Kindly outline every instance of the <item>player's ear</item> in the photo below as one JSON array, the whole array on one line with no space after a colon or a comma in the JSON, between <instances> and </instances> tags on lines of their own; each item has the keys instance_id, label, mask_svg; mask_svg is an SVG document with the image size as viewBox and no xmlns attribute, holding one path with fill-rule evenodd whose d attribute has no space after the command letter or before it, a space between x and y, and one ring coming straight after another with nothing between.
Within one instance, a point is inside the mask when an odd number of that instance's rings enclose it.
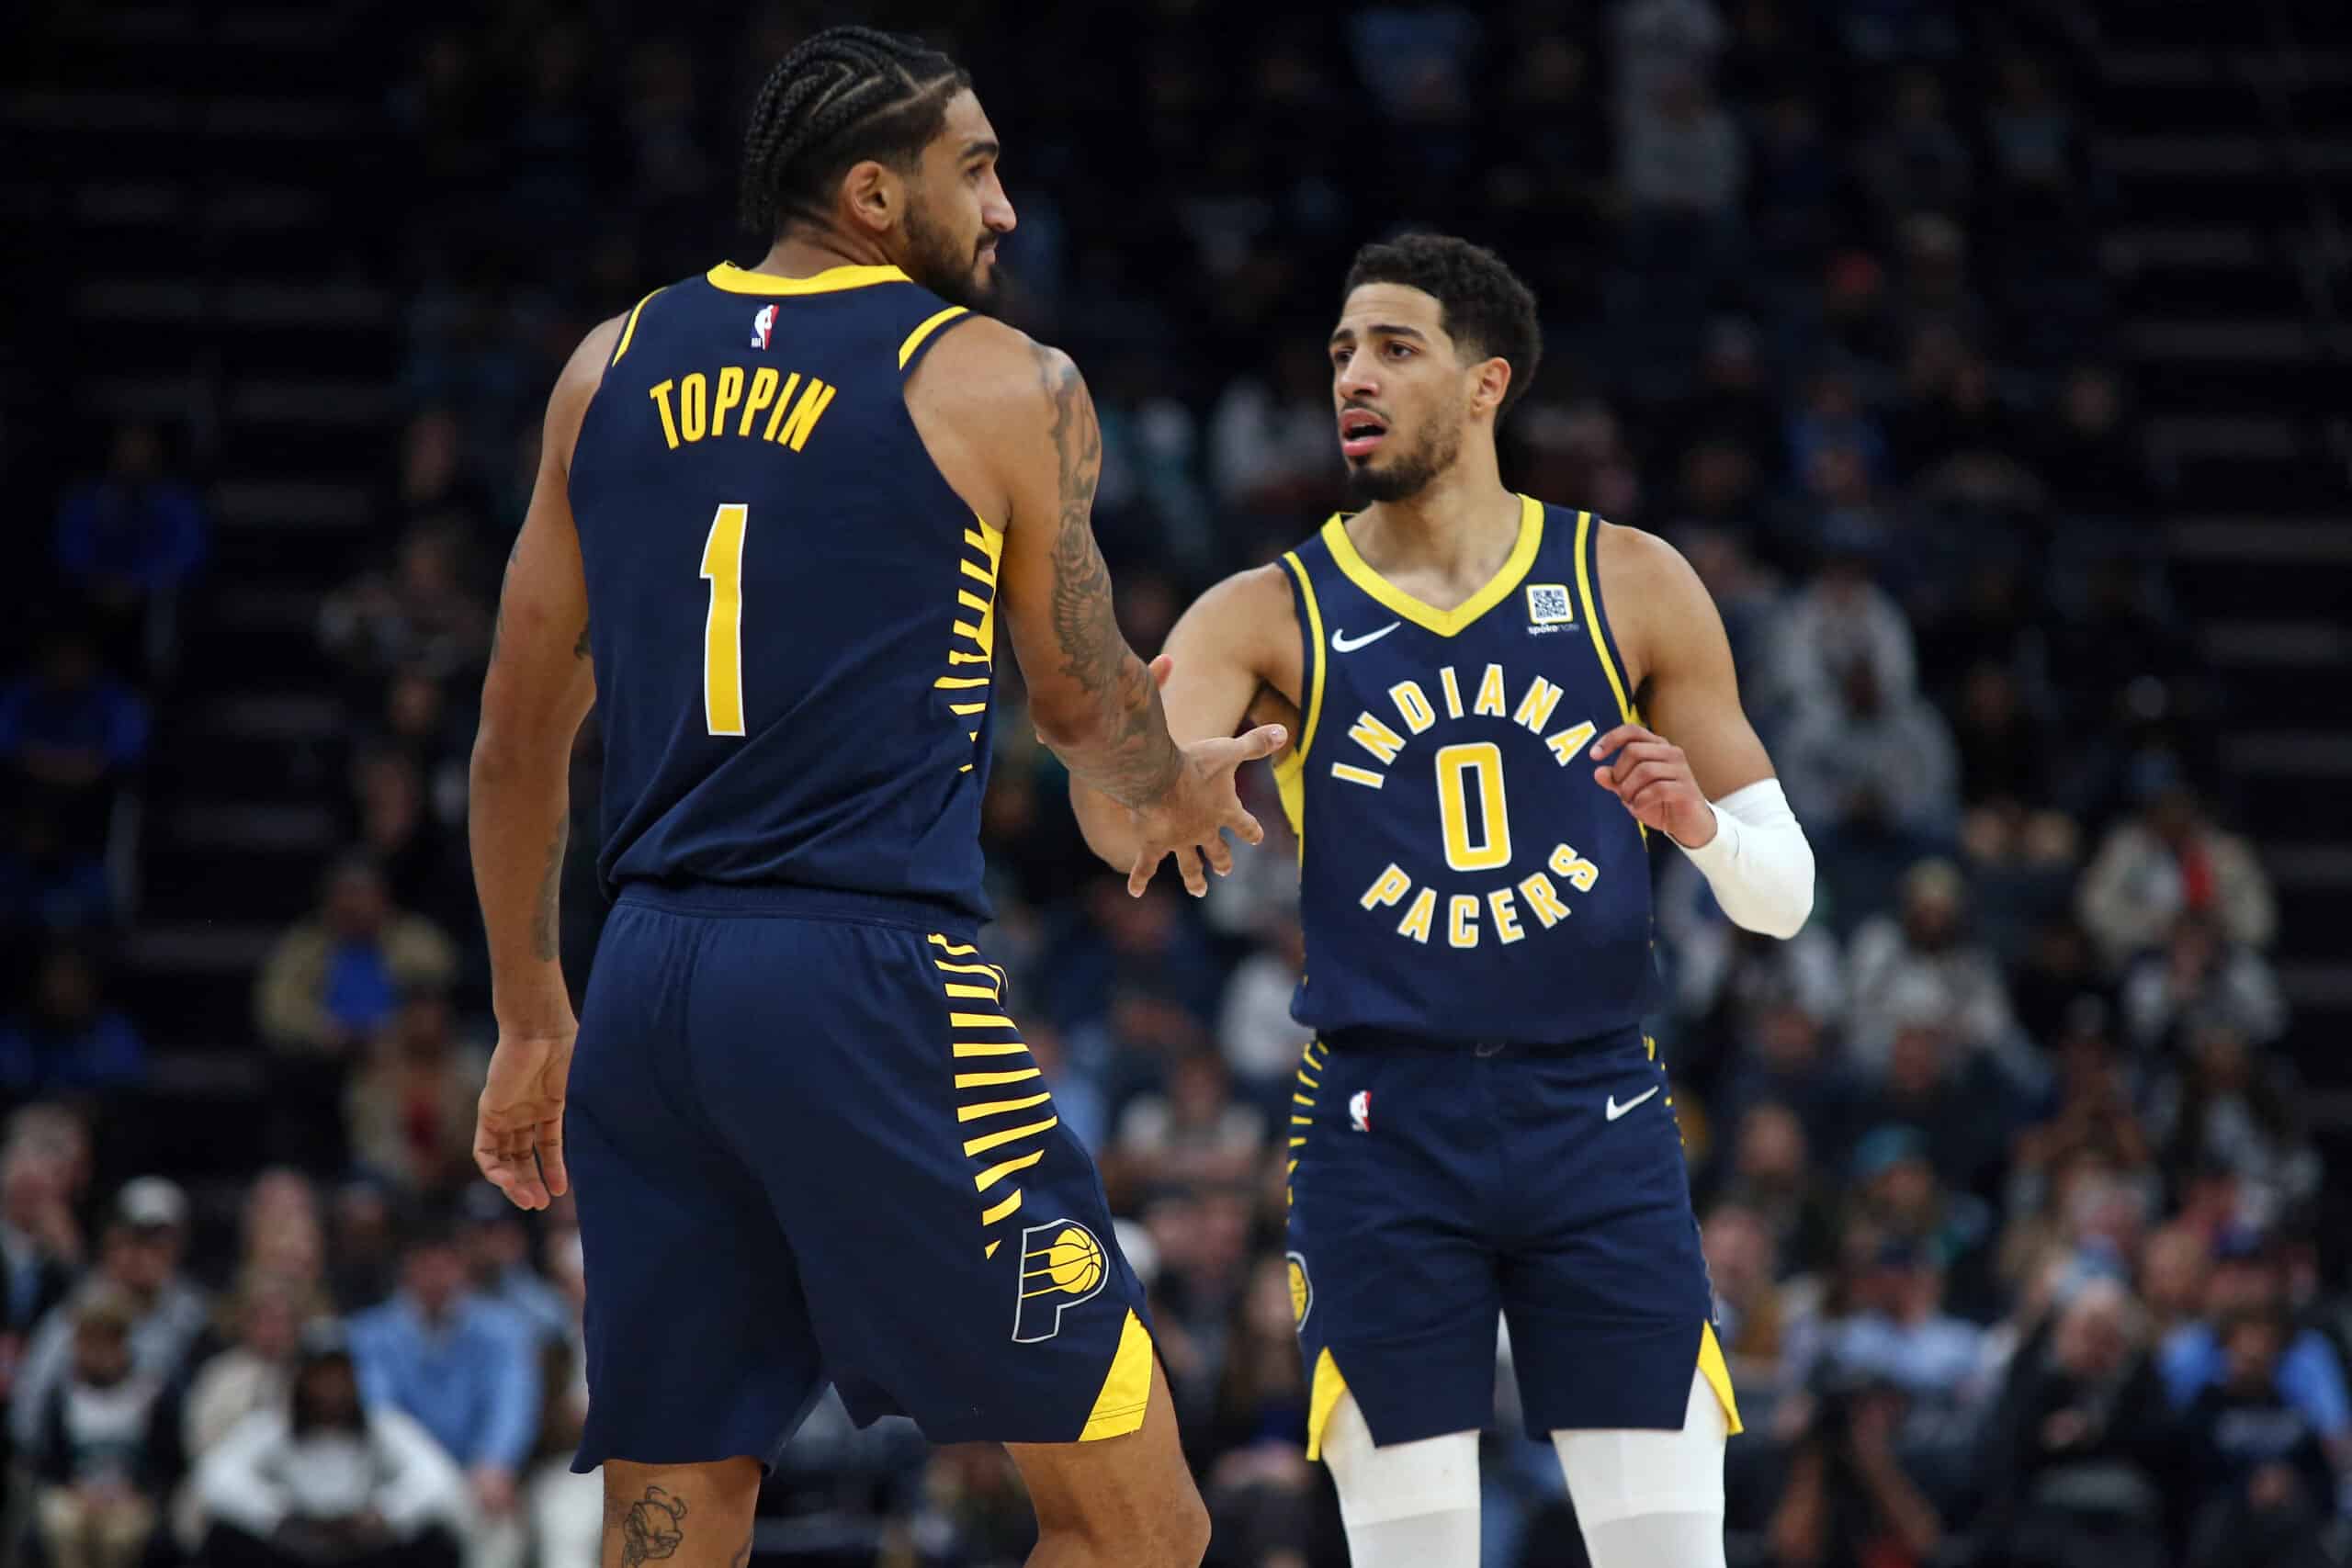
<instances>
[{"instance_id":1,"label":"player's ear","mask_svg":"<svg viewBox=\"0 0 2352 1568\"><path fill-rule=\"evenodd\" d=\"M843 176L842 192L844 203L853 221L876 234L886 231L898 221L906 196L897 175L879 160L867 159L855 164Z\"/></svg>"},{"instance_id":2,"label":"player's ear","mask_svg":"<svg viewBox=\"0 0 2352 1568\"><path fill-rule=\"evenodd\" d=\"M1491 415L1498 411L1510 385L1512 371L1509 361L1494 355L1473 367L1471 387L1474 410Z\"/></svg>"}]
</instances>

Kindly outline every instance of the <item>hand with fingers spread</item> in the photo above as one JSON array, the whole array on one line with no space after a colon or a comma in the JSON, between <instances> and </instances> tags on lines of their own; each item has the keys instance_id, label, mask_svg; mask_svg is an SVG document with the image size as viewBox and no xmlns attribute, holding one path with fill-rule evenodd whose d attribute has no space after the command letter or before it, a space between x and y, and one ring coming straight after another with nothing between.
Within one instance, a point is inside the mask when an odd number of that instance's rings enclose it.
<instances>
[{"instance_id":1,"label":"hand with fingers spread","mask_svg":"<svg viewBox=\"0 0 2352 1568\"><path fill-rule=\"evenodd\" d=\"M1664 832L1685 849L1699 849L1713 840L1718 829L1714 816L1681 748L1638 724L1623 724L1601 737L1591 749L1590 757L1603 764L1593 769L1596 783L1615 794L1628 812L1645 826Z\"/></svg>"},{"instance_id":2,"label":"hand with fingers spread","mask_svg":"<svg viewBox=\"0 0 2352 1568\"><path fill-rule=\"evenodd\" d=\"M1140 897L1163 857L1173 852L1187 889L1196 897L1207 892L1204 863L1218 875L1230 874L1232 852L1220 829L1230 828L1247 844L1261 842L1263 829L1238 801L1233 774L1240 763L1277 752L1287 740L1283 726L1261 726L1237 738L1208 739L1180 748L1184 761L1177 782L1155 808L1127 813L1138 843L1127 879L1131 896ZM1148 665L1156 685L1164 689L1173 670L1173 660L1162 653Z\"/></svg>"},{"instance_id":3,"label":"hand with fingers spread","mask_svg":"<svg viewBox=\"0 0 2352 1568\"><path fill-rule=\"evenodd\" d=\"M576 1025L554 1032L523 1035L503 1032L490 1062L486 1084L479 1101L474 1158L482 1174L518 1208L539 1211L569 1190L562 1151L562 1118Z\"/></svg>"},{"instance_id":4,"label":"hand with fingers spread","mask_svg":"<svg viewBox=\"0 0 2352 1568\"><path fill-rule=\"evenodd\" d=\"M1140 841L1127 881L1131 895L1140 897L1162 858L1173 852L1185 886L1195 897L1205 895L1207 885L1204 863L1220 876L1232 869L1231 849L1221 831L1228 829L1245 844L1261 843L1264 829L1238 800L1234 775L1239 764L1274 754L1287 741L1283 726L1265 724L1237 737L1205 739L1181 747L1182 764L1176 782L1155 806L1134 815Z\"/></svg>"}]
</instances>

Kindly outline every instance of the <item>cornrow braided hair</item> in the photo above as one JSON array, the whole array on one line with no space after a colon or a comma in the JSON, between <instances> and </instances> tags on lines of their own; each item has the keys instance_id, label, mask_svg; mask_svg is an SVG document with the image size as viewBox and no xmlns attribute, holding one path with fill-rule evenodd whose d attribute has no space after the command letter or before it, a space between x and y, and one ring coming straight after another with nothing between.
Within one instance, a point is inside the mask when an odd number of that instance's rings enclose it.
<instances>
[{"instance_id":1,"label":"cornrow braided hair","mask_svg":"<svg viewBox=\"0 0 2352 1568\"><path fill-rule=\"evenodd\" d=\"M790 219L821 221L827 213L831 185L857 162L871 158L904 164L939 132L949 100L971 85L968 73L947 55L907 36L854 25L820 30L793 48L770 73L757 96L746 131L740 211L745 229L775 239Z\"/></svg>"}]
</instances>

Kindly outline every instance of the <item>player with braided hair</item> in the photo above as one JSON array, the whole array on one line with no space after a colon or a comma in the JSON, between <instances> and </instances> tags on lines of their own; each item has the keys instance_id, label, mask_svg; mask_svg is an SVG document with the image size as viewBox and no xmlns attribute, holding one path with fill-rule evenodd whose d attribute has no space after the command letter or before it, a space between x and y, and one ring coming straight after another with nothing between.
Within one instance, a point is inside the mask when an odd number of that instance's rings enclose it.
<instances>
[{"instance_id":1,"label":"player with braided hair","mask_svg":"<svg viewBox=\"0 0 2352 1568\"><path fill-rule=\"evenodd\" d=\"M979 313L1014 214L997 175L998 140L960 67L914 39L838 27L794 48L761 89L744 143L743 217L767 245L763 261L670 284L588 334L551 395L539 478L508 570L473 759L470 831L501 1034L480 1105L476 1162L515 1204L539 1209L578 1181L591 1406L575 1468L605 1470L607 1562L741 1563L762 1474L830 1382L858 1422L904 1412L934 1441L1006 1443L1038 1510L1037 1565L1194 1568L1207 1536L1134 1274L1119 1252L1100 1183L1006 1010L1004 970L983 956L979 811L989 764L998 615L1028 687L1027 720L1080 778L1134 814L1134 889L1172 852L1192 890L1262 833L1234 795L1234 769L1284 744L1279 725L1178 746L1151 674L1123 640L1090 517L1102 446L1087 388L1067 357ZM600 874L615 897L576 1023L556 942L571 739L593 702L605 735Z\"/></svg>"}]
</instances>

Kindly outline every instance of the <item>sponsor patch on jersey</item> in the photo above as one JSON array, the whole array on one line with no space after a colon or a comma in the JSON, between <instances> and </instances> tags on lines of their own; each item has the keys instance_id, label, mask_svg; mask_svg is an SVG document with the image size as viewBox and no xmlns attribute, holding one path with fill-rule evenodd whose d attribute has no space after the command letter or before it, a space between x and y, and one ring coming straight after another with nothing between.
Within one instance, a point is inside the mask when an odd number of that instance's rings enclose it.
<instances>
[{"instance_id":1,"label":"sponsor patch on jersey","mask_svg":"<svg viewBox=\"0 0 2352 1568\"><path fill-rule=\"evenodd\" d=\"M1528 585L1525 590L1532 635L1538 635L1572 625L1574 621L1573 602L1565 584L1539 583Z\"/></svg>"}]
</instances>

